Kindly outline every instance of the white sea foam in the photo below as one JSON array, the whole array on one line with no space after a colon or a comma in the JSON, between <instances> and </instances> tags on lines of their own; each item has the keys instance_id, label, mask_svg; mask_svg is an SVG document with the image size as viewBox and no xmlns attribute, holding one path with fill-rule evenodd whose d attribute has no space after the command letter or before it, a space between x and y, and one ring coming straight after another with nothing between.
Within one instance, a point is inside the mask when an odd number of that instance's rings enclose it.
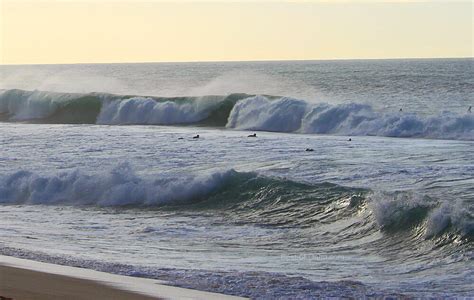
<instances>
[{"instance_id":1,"label":"white sea foam","mask_svg":"<svg viewBox=\"0 0 474 300\"><path fill-rule=\"evenodd\" d=\"M370 195L368 205L371 210L377 225L381 228L399 228L404 227L413 222L420 221L424 218L420 213L426 213L426 211L435 206L436 203L429 198L416 193L388 193L379 191L375 191Z\"/></svg>"},{"instance_id":2,"label":"white sea foam","mask_svg":"<svg viewBox=\"0 0 474 300\"><path fill-rule=\"evenodd\" d=\"M370 209L379 228L383 229L400 230L407 229L410 225L418 223L423 224L424 238L431 238L440 234L451 226L451 230L464 236L471 234L474 230L474 222L468 210L462 201L452 202L443 202L441 198L436 200L417 192L390 193L378 191L373 191L368 199L368 204Z\"/></svg>"},{"instance_id":3,"label":"white sea foam","mask_svg":"<svg viewBox=\"0 0 474 300\"><path fill-rule=\"evenodd\" d=\"M421 115L413 113L376 111L369 104L349 103L332 105L325 103L312 103L298 99L285 97L277 99L270 99L264 96L256 96L237 101L229 114L226 127L244 130L256 130L280 132L365 136L412 137L447 139L474 140L474 114L467 113L459 114L444 112L437 115ZM47 118L55 113L68 102L78 100L68 113L68 117L74 116L73 123L80 123L82 116L85 123L94 122L98 109L90 104L89 96L101 107L95 123L102 124L154 124L158 125L191 124L202 121L210 116L212 112L220 109L219 105L226 97L213 96L175 100L158 99L143 97L133 97L125 98L118 96L103 94L79 94L13 90L0 91L0 114L7 114L12 121ZM218 115L227 114L227 110L218 111Z\"/></svg>"},{"instance_id":4,"label":"white sea foam","mask_svg":"<svg viewBox=\"0 0 474 300\"><path fill-rule=\"evenodd\" d=\"M313 104L298 99L286 98L271 100L262 96L256 96L239 101L234 107L229 117L227 127L245 130L258 130L290 132L347 135L367 135L397 137L414 137L469 140L474 140L474 114L456 114L445 112L435 116L423 116L411 113L395 112L376 112L370 105L355 103L332 105L323 103Z\"/></svg>"},{"instance_id":5,"label":"white sea foam","mask_svg":"<svg viewBox=\"0 0 474 300\"><path fill-rule=\"evenodd\" d=\"M133 97L128 99L119 101L107 101L102 107L97 123L102 124L150 124L165 125L189 123L195 123L207 117L210 107L212 107L212 101L195 101L184 103L178 103L174 101L157 102L154 99L141 97Z\"/></svg>"},{"instance_id":6,"label":"white sea foam","mask_svg":"<svg viewBox=\"0 0 474 300\"><path fill-rule=\"evenodd\" d=\"M452 226L463 236L471 234L474 232L474 221L470 215L468 210L462 202L458 202L452 203L445 202L430 213L427 219L427 223L425 235L428 238L438 235L445 230L450 226Z\"/></svg>"},{"instance_id":7,"label":"white sea foam","mask_svg":"<svg viewBox=\"0 0 474 300\"><path fill-rule=\"evenodd\" d=\"M159 174L151 178L138 176L126 162L112 169L98 174L85 174L78 170L45 175L24 171L19 171L9 175L0 175L0 203L56 204L94 205L105 206L150 205L177 204L194 200L203 197L218 188L230 176L236 171L231 170L210 172L205 174L198 173L193 175L179 176Z\"/></svg>"},{"instance_id":8,"label":"white sea foam","mask_svg":"<svg viewBox=\"0 0 474 300\"><path fill-rule=\"evenodd\" d=\"M276 101L272 101L262 96L256 96L237 102L230 114L226 127L249 130L259 130L283 132L293 132L298 130L301 126L301 122L306 112L308 103L303 101L290 98L282 98Z\"/></svg>"}]
</instances>

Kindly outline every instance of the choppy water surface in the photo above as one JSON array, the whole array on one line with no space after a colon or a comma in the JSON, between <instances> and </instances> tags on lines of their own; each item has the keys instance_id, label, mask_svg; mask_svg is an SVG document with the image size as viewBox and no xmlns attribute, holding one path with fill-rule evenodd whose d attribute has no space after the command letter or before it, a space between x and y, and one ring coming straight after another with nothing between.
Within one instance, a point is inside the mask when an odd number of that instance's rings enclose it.
<instances>
[{"instance_id":1,"label":"choppy water surface","mask_svg":"<svg viewBox=\"0 0 474 300\"><path fill-rule=\"evenodd\" d=\"M176 285L260 298L284 297L355 296L405 293L422 296L472 296L474 213L474 118L466 110L473 97L472 61L319 62L163 65L45 66L1 66L4 89L0 95L0 193L0 251L5 254L86 267L123 274L164 279ZM105 73L110 71L102 89L79 90L78 85L64 85L68 78ZM234 76L245 71L253 75L255 86ZM270 78L284 83L265 86L255 78ZM132 80L120 88L105 83L122 81L129 73ZM310 97L317 93L331 103L322 104ZM242 130L256 130L257 138L247 137L251 132ZM199 84L203 89L204 98L196 91ZM32 80L15 80L22 74ZM206 74L197 78L190 75Z\"/></svg>"}]
</instances>

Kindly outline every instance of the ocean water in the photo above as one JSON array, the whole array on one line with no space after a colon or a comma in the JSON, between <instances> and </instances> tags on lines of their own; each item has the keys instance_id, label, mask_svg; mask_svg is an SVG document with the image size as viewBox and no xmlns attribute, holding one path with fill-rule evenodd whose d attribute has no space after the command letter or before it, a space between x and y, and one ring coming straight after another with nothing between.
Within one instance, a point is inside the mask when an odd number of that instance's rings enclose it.
<instances>
[{"instance_id":1,"label":"ocean water","mask_svg":"<svg viewBox=\"0 0 474 300\"><path fill-rule=\"evenodd\" d=\"M128 275L162 279L174 285L262 299L397 295L428 297L474 297L474 114L467 111L474 102L474 72L472 59L448 59L444 60L400 60L131 64L0 66L0 253L10 255Z\"/></svg>"}]
</instances>

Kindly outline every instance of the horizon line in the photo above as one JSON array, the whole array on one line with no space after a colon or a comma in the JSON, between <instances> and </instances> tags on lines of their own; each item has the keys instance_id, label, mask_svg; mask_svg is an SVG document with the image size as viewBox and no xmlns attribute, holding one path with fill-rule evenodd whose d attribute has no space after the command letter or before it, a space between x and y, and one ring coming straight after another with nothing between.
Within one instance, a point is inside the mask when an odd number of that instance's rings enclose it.
<instances>
[{"instance_id":1,"label":"horizon line","mask_svg":"<svg viewBox=\"0 0 474 300\"><path fill-rule=\"evenodd\" d=\"M454 59L474 59L474 56L460 56L458 57L402 57L380 58L338 58L316 59L266 59L244 60L207 60L173 61L152 61L108 62L83 62L61 63L0 63L0 66L23 66L46 65L81 65L104 64L169 64L202 63L247 63L252 62L256 63L263 62L304 62L327 61L353 61L376 60L417 60Z\"/></svg>"}]
</instances>

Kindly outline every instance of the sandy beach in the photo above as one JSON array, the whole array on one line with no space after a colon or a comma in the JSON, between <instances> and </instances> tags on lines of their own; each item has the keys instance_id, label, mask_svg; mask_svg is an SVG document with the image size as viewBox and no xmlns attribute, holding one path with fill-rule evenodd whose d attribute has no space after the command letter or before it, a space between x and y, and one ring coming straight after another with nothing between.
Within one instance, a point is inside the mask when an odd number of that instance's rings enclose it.
<instances>
[{"instance_id":1,"label":"sandy beach","mask_svg":"<svg viewBox=\"0 0 474 300\"><path fill-rule=\"evenodd\" d=\"M111 274L85 269L43 263L4 256L0 256L0 293L1 299L38 300L72 299L76 300L89 299L104 299L125 300L134 299L138 300L157 299L243 299L237 297L167 286L156 280L137 278Z\"/></svg>"},{"instance_id":2,"label":"sandy beach","mask_svg":"<svg viewBox=\"0 0 474 300\"><path fill-rule=\"evenodd\" d=\"M54 299L117 299L123 300L134 299L140 300L155 299L159 298L146 296L115 288L93 281L39 272L6 266L0 266L0 295L6 298L31 300Z\"/></svg>"}]
</instances>

